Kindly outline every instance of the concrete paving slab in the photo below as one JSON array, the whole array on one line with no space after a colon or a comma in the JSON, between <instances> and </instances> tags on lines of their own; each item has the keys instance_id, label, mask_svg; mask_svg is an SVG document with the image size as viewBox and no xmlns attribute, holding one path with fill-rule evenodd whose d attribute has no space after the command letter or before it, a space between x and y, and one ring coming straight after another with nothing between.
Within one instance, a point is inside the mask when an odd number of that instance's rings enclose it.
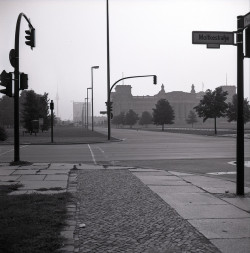
<instances>
[{"instance_id":1,"label":"concrete paving slab","mask_svg":"<svg viewBox=\"0 0 250 253\"><path fill-rule=\"evenodd\" d=\"M62 175L59 174L55 175L47 175L44 180L49 181L53 180L58 181L67 181L68 179L68 175Z\"/></svg>"},{"instance_id":2,"label":"concrete paving slab","mask_svg":"<svg viewBox=\"0 0 250 253\"><path fill-rule=\"evenodd\" d=\"M43 181L45 177L45 175L21 175L18 181L22 182L23 181Z\"/></svg>"},{"instance_id":3,"label":"concrete paving slab","mask_svg":"<svg viewBox=\"0 0 250 253\"><path fill-rule=\"evenodd\" d=\"M0 185L16 185L18 183L16 182L4 182L0 181Z\"/></svg>"},{"instance_id":4,"label":"concrete paving slab","mask_svg":"<svg viewBox=\"0 0 250 253\"><path fill-rule=\"evenodd\" d=\"M169 173L170 173L177 176L182 177L189 176L193 176L193 174L185 173L178 172L174 171L169 171Z\"/></svg>"},{"instance_id":5,"label":"concrete paving slab","mask_svg":"<svg viewBox=\"0 0 250 253\"><path fill-rule=\"evenodd\" d=\"M76 165L77 169L81 170L90 169L104 169L104 167L100 165L88 164L83 164L79 165L80 164Z\"/></svg>"},{"instance_id":6,"label":"concrete paving slab","mask_svg":"<svg viewBox=\"0 0 250 253\"><path fill-rule=\"evenodd\" d=\"M156 193L161 193L165 194L174 193L195 193L204 192L204 191L194 186L188 184L183 186L182 185L178 186L166 186L152 185L147 186Z\"/></svg>"},{"instance_id":7,"label":"concrete paving slab","mask_svg":"<svg viewBox=\"0 0 250 253\"><path fill-rule=\"evenodd\" d=\"M64 189L66 189L67 185L67 181L22 181L23 187L20 188L20 190L26 190L24 189L31 190L36 190L42 188L48 188L60 187Z\"/></svg>"},{"instance_id":8,"label":"concrete paving slab","mask_svg":"<svg viewBox=\"0 0 250 253\"><path fill-rule=\"evenodd\" d=\"M196 228L205 236L209 239L220 239L224 238L228 239L239 238L250 238L250 218L244 218L240 219L209 219L193 220L189 220L190 223Z\"/></svg>"},{"instance_id":9,"label":"concrete paving slab","mask_svg":"<svg viewBox=\"0 0 250 253\"><path fill-rule=\"evenodd\" d=\"M243 218L250 218L250 214L235 207L229 204L224 204L226 205L176 205L176 210L183 218L188 219L219 219L228 218L232 219Z\"/></svg>"},{"instance_id":10,"label":"concrete paving slab","mask_svg":"<svg viewBox=\"0 0 250 253\"><path fill-rule=\"evenodd\" d=\"M172 175L166 171L142 171L144 172L140 171L141 172L134 171L133 174L137 176L169 176L174 177L176 176Z\"/></svg>"},{"instance_id":11,"label":"concrete paving slab","mask_svg":"<svg viewBox=\"0 0 250 253\"><path fill-rule=\"evenodd\" d=\"M132 172L160 172L163 170L153 169L145 169L139 168L136 168L132 169L128 169Z\"/></svg>"},{"instance_id":12,"label":"concrete paving slab","mask_svg":"<svg viewBox=\"0 0 250 253\"><path fill-rule=\"evenodd\" d=\"M134 175L137 176L144 184L149 185L168 185L169 181L184 181L178 177L174 176L153 176L145 176L141 174L137 174L139 175Z\"/></svg>"},{"instance_id":13,"label":"concrete paving slab","mask_svg":"<svg viewBox=\"0 0 250 253\"><path fill-rule=\"evenodd\" d=\"M69 170L68 169L56 170L52 170L46 169L48 170L41 170L36 174L41 175L54 175L59 174L57 175L64 174L68 174L69 172Z\"/></svg>"},{"instance_id":14,"label":"concrete paving slab","mask_svg":"<svg viewBox=\"0 0 250 253\"><path fill-rule=\"evenodd\" d=\"M12 174L15 170L16 169L10 169L6 168L2 169L4 168L0 168L0 176L8 176Z\"/></svg>"},{"instance_id":15,"label":"concrete paving slab","mask_svg":"<svg viewBox=\"0 0 250 253\"><path fill-rule=\"evenodd\" d=\"M199 193L188 193L184 192L186 193L167 193L166 196L163 197L167 200L168 200L168 204L170 202L175 203L179 205L223 205L228 204L224 201L219 199L208 193L203 192Z\"/></svg>"},{"instance_id":16,"label":"concrete paving slab","mask_svg":"<svg viewBox=\"0 0 250 253\"><path fill-rule=\"evenodd\" d=\"M236 193L236 185L232 185L234 186L216 187L207 187L205 186L201 187L201 188L210 193Z\"/></svg>"},{"instance_id":17,"label":"concrete paving slab","mask_svg":"<svg viewBox=\"0 0 250 253\"><path fill-rule=\"evenodd\" d=\"M34 175L39 171L37 170L27 170L17 169L19 170L15 170L12 174L13 175Z\"/></svg>"},{"instance_id":18,"label":"concrete paving slab","mask_svg":"<svg viewBox=\"0 0 250 253\"><path fill-rule=\"evenodd\" d=\"M237 207L250 213L250 198L245 198L245 197L243 198L223 198L223 200L227 202L233 204L231 205L237 206Z\"/></svg>"},{"instance_id":19,"label":"concrete paving slab","mask_svg":"<svg viewBox=\"0 0 250 253\"><path fill-rule=\"evenodd\" d=\"M18 175L14 175L12 176L0 176L0 181L4 182L13 181L18 181L18 179L22 176Z\"/></svg>"},{"instance_id":20,"label":"concrete paving slab","mask_svg":"<svg viewBox=\"0 0 250 253\"><path fill-rule=\"evenodd\" d=\"M75 166L73 165L78 165L76 164L66 164L54 163L50 165L48 169L50 170L50 169L54 170L58 170L65 169L70 170Z\"/></svg>"},{"instance_id":21,"label":"concrete paving slab","mask_svg":"<svg viewBox=\"0 0 250 253\"><path fill-rule=\"evenodd\" d=\"M42 166L47 167L51 164L49 163L33 163L32 166Z\"/></svg>"},{"instance_id":22,"label":"concrete paving slab","mask_svg":"<svg viewBox=\"0 0 250 253\"><path fill-rule=\"evenodd\" d=\"M210 241L216 246L216 247L220 249L222 253L249 253L250 249L250 238L242 238L238 239L215 239Z\"/></svg>"}]
</instances>

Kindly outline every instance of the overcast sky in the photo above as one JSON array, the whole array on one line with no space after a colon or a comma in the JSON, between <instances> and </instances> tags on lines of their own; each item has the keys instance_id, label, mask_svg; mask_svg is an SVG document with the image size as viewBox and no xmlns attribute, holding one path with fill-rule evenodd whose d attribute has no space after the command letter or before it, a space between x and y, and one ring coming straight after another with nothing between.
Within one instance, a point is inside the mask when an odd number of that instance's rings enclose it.
<instances>
[{"instance_id":1,"label":"overcast sky","mask_svg":"<svg viewBox=\"0 0 250 253\"><path fill-rule=\"evenodd\" d=\"M213 89L221 85L226 85L226 75L228 85L236 85L237 76L236 47L231 45L223 46L219 49L207 49L205 45L192 45L192 31L237 31L237 16L247 14L250 9L250 0L109 0L111 85L123 76L156 74L158 78L158 85L154 86L152 78L134 79L124 82L128 85L132 85L132 95L154 95L159 92L161 84L165 85L166 92L175 91L181 91L190 92L193 83L197 92L202 90L202 82L205 89ZM94 70L94 114L98 116L100 111L106 110L105 104L107 93L106 0L0 0L0 70L14 71L9 62L9 52L14 46L14 40L16 21L20 12L25 13L31 21L36 30L36 47L32 51L25 43L25 31L28 27L26 21L22 19L20 38L20 71L29 74L29 88L40 94L49 92L49 98L55 101L57 90L59 95L59 116L63 119L73 119L73 101L82 102L86 96L87 88L91 86L91 66L100 65L100 69ZM249 97L249 59L245 59L245 97Z\"/></svg>"}]
</instances>

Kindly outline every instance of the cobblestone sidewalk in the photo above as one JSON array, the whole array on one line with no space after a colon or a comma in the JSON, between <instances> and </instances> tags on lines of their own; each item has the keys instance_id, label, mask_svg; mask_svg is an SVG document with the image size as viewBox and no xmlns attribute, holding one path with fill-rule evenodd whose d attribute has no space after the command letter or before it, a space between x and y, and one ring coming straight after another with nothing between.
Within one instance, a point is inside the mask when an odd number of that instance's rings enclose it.
<instances>
[{"instance_id":1,"label":"cobblestone sidewalk","mask_svg":"<svg viewBox=\"0 0 250 253\"><path fill-rule=\"evenodd\" d=\"M170 253L189 252L220 252L217 248L157 195L153 192L138 179L129 170L110 170L78 170L78 183L77 196L78 200L77 221L77 227L75 233L75 252L115 252L113 253L124 252Z\"/></svg>"}]
</instances>

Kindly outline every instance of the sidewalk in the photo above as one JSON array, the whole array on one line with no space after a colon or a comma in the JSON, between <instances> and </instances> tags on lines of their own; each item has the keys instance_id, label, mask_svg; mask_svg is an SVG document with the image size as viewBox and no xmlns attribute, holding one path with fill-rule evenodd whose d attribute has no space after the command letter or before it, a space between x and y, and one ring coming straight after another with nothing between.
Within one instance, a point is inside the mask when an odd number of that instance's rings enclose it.
<instances>
[{"instance_id":1,"label":"sidewalk","mask_svg":"<svg viewBox=\"0 0 250 253\"><path fill-rule=\"evenodd\" d=\"M250 244L250 188L245 188L246 195L242 198L235 196L235 183L212 177L167 171L109 166L105 167L97 165L77 164L61 164L38 163L27 166L8 166L8 164L0 164L0 184L24 184L20 189L10 194L42 193L47 194L69 191L77 196L77 204L68 204L68 210L70 214L68 225L62 233L66 238L63 252L181 252L207 252L244 253L249 252Z\"/></svg>"}]
</instances>

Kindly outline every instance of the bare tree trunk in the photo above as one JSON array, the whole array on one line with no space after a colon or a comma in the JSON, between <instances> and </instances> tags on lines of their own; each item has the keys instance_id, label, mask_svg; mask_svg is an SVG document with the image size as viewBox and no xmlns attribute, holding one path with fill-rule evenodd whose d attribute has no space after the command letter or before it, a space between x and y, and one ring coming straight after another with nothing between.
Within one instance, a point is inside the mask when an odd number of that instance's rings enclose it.
<instances>
[{"instance_id":1,"label":"bare tree trunk","mask_svg":"<svg viewBox=\"0 0 250 253\"><path fill-rule=\"evenodd\" d=\"M214 131L215 135L217 135L217 131L216 122L216 116L214 119L214 129L215 133Z\"/></svg>"}]
</instances>

